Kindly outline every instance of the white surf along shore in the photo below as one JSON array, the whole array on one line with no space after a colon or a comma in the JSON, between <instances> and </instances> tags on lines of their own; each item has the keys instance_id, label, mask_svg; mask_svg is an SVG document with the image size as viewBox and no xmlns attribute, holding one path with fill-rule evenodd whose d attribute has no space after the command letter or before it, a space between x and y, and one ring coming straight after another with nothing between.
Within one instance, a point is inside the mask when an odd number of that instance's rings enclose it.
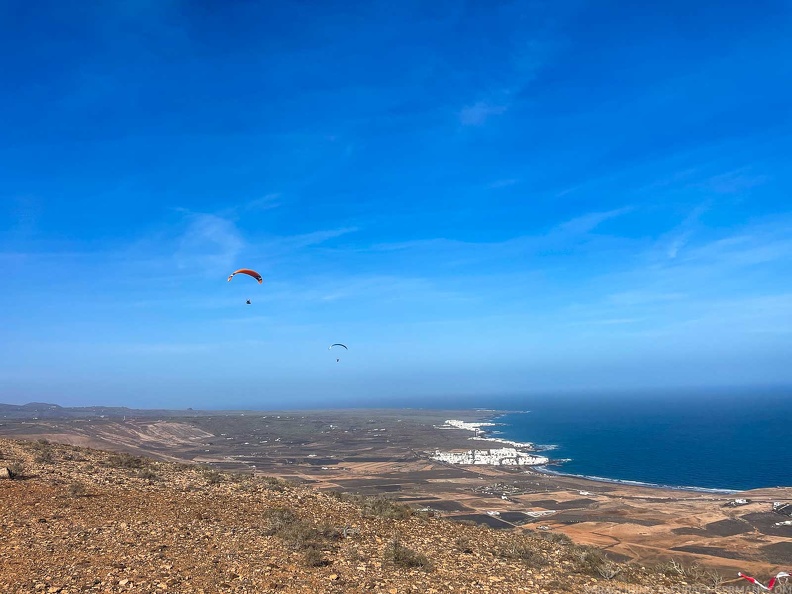
<instances>
[{"instance_id":1,"label":"white surf along shore","mask_svg":"<svg viewBox=\"0 0 792 594\"><path fill-rule=\"evenodd\" d=\"M484 449L473 449L462 452L436 450L431 458L437 461L454 464L469 465L539 466L549 464L549 458L527 452L526 450L535 450L534 444L527 442L519 442L488 437L483 436L482 427L496 426L496 423L486 422L468 422L453 419L446 420L444 424L436 427L440 429L449 429L454 428L476 432L474 436L469 438L471 440L496 443L509 447L504 447Z\"/></svg>"}]
</instances>

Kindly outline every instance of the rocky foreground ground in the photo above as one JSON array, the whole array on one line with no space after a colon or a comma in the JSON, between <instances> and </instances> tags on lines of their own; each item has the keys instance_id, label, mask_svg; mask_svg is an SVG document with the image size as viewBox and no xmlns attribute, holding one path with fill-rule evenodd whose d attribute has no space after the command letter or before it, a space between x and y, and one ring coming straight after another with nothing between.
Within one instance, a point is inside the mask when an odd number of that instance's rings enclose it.
<instances>
[{"instance_id":1,"label":"rocky foreground ground","mask_svg":"<svg viewBox=\"0 0 792 594\"><path fill-rule=\"evenodd\" d=\"M66 594L79 592L192 593L238 592L256 594L270 592L495 593L728 592L718 576L699 568L686 568L672 564L657 569L613 563L597 549L576 545L561 534L536 532L508 533L438 519L385 499L322 492L269 478L219 473L207 467L159 462L134 456L36 441L0 440L0 469L9 468L13 478L0 480L0 593L41 592Z\"/></svg>"}]
</instances>

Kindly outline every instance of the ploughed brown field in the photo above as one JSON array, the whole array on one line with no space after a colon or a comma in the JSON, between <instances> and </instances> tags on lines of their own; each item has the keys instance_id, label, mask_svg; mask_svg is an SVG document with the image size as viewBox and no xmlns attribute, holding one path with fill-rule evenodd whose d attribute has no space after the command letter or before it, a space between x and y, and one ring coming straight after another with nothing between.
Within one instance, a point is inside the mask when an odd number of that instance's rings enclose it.
<instances>
[{"instance_id":1,"label":"ploughed brown field","mask_svg":"<svg viewBox=\"0 0 792 594\"><path fill-rule=\"evenodd\" d=\"M416 508L427 508L445 518L484 524L505 531L520 532L528 529L567 534L577 543L600 546L615 560L632 560L645 565L659 565L674 559L684 564L697 563L735 577L737 571L767 576L792 565L792 526L775 524L792 518L772 511L773 502L792 502L792 487L719 494L641 487L544 474L523 467L453 466L429 459L434 450L462 450L490 447L486 442L470 441L471 432L438 427L447 419L482 420L482 412L407 410L349 410L197 414L171 413L160 418L138 416L71 419L0 419L0 436L16 439L41 439L81 446L122 451L169 461L202 463L226 470L274 476L309 485L318 490L387 496ZM736 497L750 500L746 505L729 505Z\"/></svg>"}]
</instances>

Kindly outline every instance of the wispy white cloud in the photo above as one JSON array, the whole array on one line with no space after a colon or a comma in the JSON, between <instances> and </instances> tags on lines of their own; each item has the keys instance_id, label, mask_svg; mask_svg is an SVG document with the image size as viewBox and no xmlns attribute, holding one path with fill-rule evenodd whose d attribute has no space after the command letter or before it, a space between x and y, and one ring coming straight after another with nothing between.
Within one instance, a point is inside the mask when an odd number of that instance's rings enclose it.
<instances>
[{"instance_id":1,"label":"wispy white cloud","mask_svg":"<svg viewBox=\"0 0 792 594\"><path fill-rule=\"evenodd\" d=\"M132 354L140 354L144 353L151 354L185 354L206 352L217 348L217 344L201 343L126 343L128 344L104 345L104 348L109 348Z\"/></svg>"},{"instance_id":2,"label":"wispy white cloud","mask_svg":"<svg viewBox=\"0 0 792 594\"><path fill-rule=\"evenodd\" d=\"M279 207L281 204L281 193L270 193L246 202L241 207L241 209L247 211L256 211L267 210Z\"/></svg>"},{"instance_id":3,"label":"wispy white cloud","mask_svg":"<svg viewBox=\"0 0 792 594\"><path fill-rule=\"evenodd\" d=\"M713 347L730 344L736 336L745 341L764 335L773 335L787 341L792 335L792 293L779 293L754 296L750 295L728 299L701 298L688 300L663 313L663 317L636 331L640 335L648 337L685 337L689 342L712 343Z\"/></svg>"},{"instance_id":4,"label":"wispy white cloud","mask_svg":"<svg viewBox=\"0 0 792 594\"><path fill-rule=\"evenodd\" d=\"M599 319L591 319L573 322L571 322L567 325L576 326L613 326L632 325L644 321L644 318L603 318Z\"/></svg>"},{"instance_id":5,"label":"wispy white cloud","mask_svg":"<svg viewBox=\"0 0 792 594\"><path fill-rule=\"evenodd\" d=\"M741 168L736 170L713 176L696 185L716 193L723 194L733 194L745 191L765 184L770 178L766 175L751 173L749 168Z\"/></svg>"},{"instance_id":6,"label":"wispy white cloud","mask_svg":"<svg viewBox=\"0 0 792 594\"><path fill-rule=\"evenodd\" d=\"M731 340L738 335L759 332L785 334L792 332L792 303L789 292L792 288L792 228L787 217L779 216L770 221L749 224L737 229L721 230L718 237L711 236L719 230L701 227L700 232L686 236L685 248L677 258L657 258L656 247L650 245L624 257L628 265L619 271L612 267L600 274L589 277L585 300L569 309L567 316L572 320L642 319L634 331L643 336L687 337L686 340L706 340L708 336Z\"/></svg>"},{"instance_id":7,"label":"wispy white cloud","mask_svg":"<svg viewBox=\"0 0 792 594\"><path fill-rule=\"evenodd\" d=\"M497 189L509 187L513 186L519 183L520 180L516 178L506 178L504 179L500 179L490 183L487 187L490 189Z\"/></svg>"},{"instance_id":8,"label":"wispy white cloud","mask_svg":"<svg viewBox=\"0 0 792 594\"><path fill-rule=\"evenodd\" d=\"M631 211L634 208L629 206L602 212L594 212L573 218L557 226L555 230L566 234L579 235L591 232L605 221L618 217Z\"/></svg>"},{"instance_id":9,"label":"wispy white cloud","mask_svg":"<svg viewBox=\"0 0 792 594\"><path fill-rule=\"evenodd\" d=\"M279 208L282 204L282 194L278 192L274 192L235 204L216 213L219 216L230 218L234 218L239 216Z\"/></svg>"},{"instance_id":10,"label":"wispy white cloud","mask_svg":"<svg viewBox=\"0 0 792 594\"><path fill-rule=\"evenodd\" d=\"M668 258L673 259L677 257L679 253L688 243L692 237L695 231L699 221L703 214L709 210L709 205L700 205L693 209L677 227L665 235L661 240L665 254Z\"/></svg>"},{"instance_id":11,"label":"wispy white cloud","mask_svg":"<svg viewBox=\"0 0 792 594\"><path fill-rule=\"evenodd\" d=\"M233 266L237 257L245 246L245 242L235 224L226 218L211 214L194 213L187 216L187 228L179 238L175 258L178 266L182 268L197 268L209 272L215 273L219 270L226 270Z\"/></svg>"},{"instance_id":12,"label":"wispy white cloud","mask_svg":"<svg viewBox=\"0 0 792 594\"><path fill-rule=\"evenodd\" d=\"M631 306L664 303L681 300L685 298L686 294L682 292L656 292L645 290L630 290L608 295L605 300L613 305L630 307Z\"/></svg>"},{"instance_id":13,"label":"wispy white cloud","mask_svg":"<svg viewBox=\"0 0 792 594\"><path fill-rule=\"evenodd\" d=\"M335 238L358 231L357 227L351 226L317 231L289 236L279 237L273 239L267 242L267 248L283 251L297 250L304 248L321 244Z\"/></svg>"},{"instance_id":14,"label":"wispy white cloud","mask_svg":"<svg viewBox=\"0 0 792 594\"><path fill-rule=\"evenodd\" d=\"M686 268L707 269L715 271L732 270L733 272L740 268L774 262L792 262L792 218L788 215L779 214L771 220L753 223L730 229L728 234L722 234L712 238L713 232L709 231L707 240L695 242L692 232L685 235L685 252L667 265L667 270L682 270Z\"/></svg>"},{"instance_id":15,"label":"wispy white cloud","mask_svg":"<svg viewBox=\"0 0 792 594\"><path fill-rule=\"evenodd\" d=\"M486 123L491 116L501 115L507 111L508 106L504 104L499 104L482 101L476 103L463 108L459 113L459 121L464 126L480 126Z\"/></svg>"},{"instance_id":16,"label":"wispy white cloud","mask_svg":"<svg viewBox=\"0 0 792 594\"><path fill-rule=\"evenodd\" d=\"M466 251L481 257L489 257L521 252L526 253L565 245L570 246L588 235L604 222L631 212L633 207L628 206L608 211L588 213L562 222L544 232L519 236L497 242L473 242L444 238L436 238L376 244L371 249L378 251L392 251L419 250L435 253L454 251L461 253Z\"/></svg>"},{"instance_id":17,"label":"wispy white cloud","mask_svg":"<svg viewBox=\"0 0 792 594\"><path fill-rule=\"evenodd\" d=\"M564 44L562 37L548 31L553 27L543 27L541 31L535 31L528 36L523 32L507 41L508 50L503 54L502 74L490 80L486 87L480 90L477 101L465 105L458 113L459 122L464 126L482 126L495 116L503 115L511 108L519 94L545 69ZM503 5L493 10L501 11L504 18L521 18L523 14L506 15L513 10L518 13L522 10L517 3L511 6Z\"/></svg>"},{"instance_id":18,"label":"wispy white cloud","mask_svg":"<svg viewBox=\"0 0 792 594\"><path fill-rule=\"evenodd\" d=\"M437 303L469 299L468 295L445 287L431 279L417 276L390 274L357 274L340 276L312 276L287 282L274 283L270 290L262 299L270 301L290 302L334 302L346 300L361 302L371 301L376 303L416 301Z\"/></svg>"}]
</instances>

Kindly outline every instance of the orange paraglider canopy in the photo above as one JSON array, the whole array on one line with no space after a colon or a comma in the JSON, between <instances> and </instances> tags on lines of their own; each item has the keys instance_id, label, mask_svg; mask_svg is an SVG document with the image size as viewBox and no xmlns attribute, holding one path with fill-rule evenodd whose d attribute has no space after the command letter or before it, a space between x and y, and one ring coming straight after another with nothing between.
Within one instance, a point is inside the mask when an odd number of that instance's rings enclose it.
<instances>
[{"instance_id":1,"label":"orange paraglider canopy","mask_svg":"<svg viewBox=\"0 0 792 594\"><path fill-rule=\"evenodd\" d=\"M263 279L261 275L257 272L251 269L242 268L244 269L239 269L235 271L229 276L227 280L230 281L237 274L245 274L250 276L254 278L259 284L263 284Z\"/></svg>"}]
</instances>

